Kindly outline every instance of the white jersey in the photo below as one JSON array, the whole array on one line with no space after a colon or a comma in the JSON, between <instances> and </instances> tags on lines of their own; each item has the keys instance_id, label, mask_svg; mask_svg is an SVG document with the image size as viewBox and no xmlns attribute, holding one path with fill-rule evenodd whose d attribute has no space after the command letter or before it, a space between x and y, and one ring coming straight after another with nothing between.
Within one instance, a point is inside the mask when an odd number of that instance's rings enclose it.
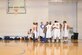
<instances>
[{"instance_id":1,"label":"white jersey","mask_svg":"<svg viewBox=\"0 0 82 55\"><path fill-rule=\"evenodd\" d=\"M44 26L45 25L40 25L39 34L40 36L44 37L44 32L43 34Z\"/></svg>"},{"instance_id":2,"label":"white jersey","mask_svg":"<svg viewBox=\"0 0 82 55\"><path fill-rule=\"evenodd\" d=\"M38 29L37 25L33 25L33 33L35 34L35 38L38 38L38 34L37 27Z\"/></svg>"},{"instance_id":3,"label":"white jersey","mask_svg":"<svg viewBox=\"0 0 82 55\"><path fill-rule=\"evenodd\" d=\"M36 25L33 25L33 34L35 32L37 28L36 29Z\"/></svg>"},{"instance_id":4,"label":"white jersey","mask_svg":"<svg viewBox=\"0 0 82 55\"><path fill-rule=\"evenodd\" d=\"M54 29L53 28L54 32L53 39L56 39L58 37L60 40L60 24L58 23L54 23L53 27Z\"/></svg>"},{"instance_id":5,"label":"white jersey","mask_svg":"<svg viewBox=\"0 0 82 55\"><path fill-rule=\"evenodd\" d=\"M58 23L56 23L54 24L56 29L60 29L60 24Z\"/></svg>"},{"instance_id":6,"label":"white jersey","mask_svg":"<svg viewBox=\"0 0 82 55\"><path fill-rule=\"evenodd\" d=\"M64 24L64 30L67 30L68 29L68 25L66 24Z\"/></svg>"},{"instance_id":7,"label":"white jersey","mask_svg":"<svg viewBox=\"0 0 82 55\"><path fill-rule=\"evenodd\" d=\"M50 25L45 26L47 27L46 38L51 38L51 27L53 26Z\"/></svg>"},{"instance_id":8,"label":"white jersey","mask_svg":"<svg viewBox=\"0 0 82 55\"><path fill-rule=\"evenodd\" d=\"M68 31L69 33L68 29L68 25L66 24L64 24L63 27L63 35L64 37L68 37L69 36Z\"/></svg>"}]
</instances>

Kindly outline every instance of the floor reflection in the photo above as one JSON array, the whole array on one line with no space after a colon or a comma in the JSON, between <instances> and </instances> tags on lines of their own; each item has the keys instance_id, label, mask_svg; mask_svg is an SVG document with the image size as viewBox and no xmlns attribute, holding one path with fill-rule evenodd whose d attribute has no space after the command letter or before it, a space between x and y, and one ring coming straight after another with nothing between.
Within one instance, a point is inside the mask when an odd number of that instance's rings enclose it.
<instances>
[{"instance_id":1,"label":"floor reflection","mask_svg":"<svg viewBox=\"0 0 82 55\"><path fill-rule=\"evenodd\" d=\"M0 41L0 55L5 55L4 53L6 53L6 55L9 55L7 52L7 51L4 50L7 50L11 52L10 55L13 55L13 54L15 55L14 53L16 53L16 54L23 51L24 53L21 54L19 55L78 55L79 54L79 55L82 55L81 51L82 51L82 47L81 48L82 44L81 44L81 41L76 41L76 40L74 41L73 39L72 41L69 42L65 42L65 43L62 42L62 43L38 43L38 42L36 42L34 43L34 42L27 42L27 41ZM11 50L8 49L11 48ZM23 50L25 50L23 51ZM2 45L2 46L1 46ZM3 50L3 51L2 51ZM17 52L16 52L17 51ZM24 51L25 51L25 52ZM2 52L2 53L1 53Z\"/></svg>"}]
</instances>

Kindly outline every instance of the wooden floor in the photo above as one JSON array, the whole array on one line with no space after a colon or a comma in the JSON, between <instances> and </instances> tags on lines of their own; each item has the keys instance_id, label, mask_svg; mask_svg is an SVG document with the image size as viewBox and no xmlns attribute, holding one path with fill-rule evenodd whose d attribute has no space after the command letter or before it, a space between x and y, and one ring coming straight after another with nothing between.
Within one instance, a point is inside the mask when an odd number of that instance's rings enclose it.
<instances>
[{"instance_id":1,"label":"wooden floor","mask_svg":"<svg viewBox=\"0 0 82 55\"><path fill-rule=\"evenodd\" d=\"M30 41L31 42L23 41L6 41L2 40L1 42L0 40L0 55L82 55L82 40L74 41L70 41L69 39L68 43L62 43L64 42L58 43L42 43L38 42L34 43Z\"/></svg>"}]
</instances>

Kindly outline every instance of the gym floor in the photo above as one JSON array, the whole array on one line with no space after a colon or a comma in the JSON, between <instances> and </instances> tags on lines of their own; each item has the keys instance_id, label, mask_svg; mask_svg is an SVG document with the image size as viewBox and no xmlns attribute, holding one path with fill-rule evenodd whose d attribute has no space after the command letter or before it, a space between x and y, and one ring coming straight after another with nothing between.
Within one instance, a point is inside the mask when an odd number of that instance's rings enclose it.
<instances>
[{"instance_id":1,"label":"gym floor","mask_svg":"<svg viewBox=\"0 0 82 55\"><path fill-rule=\"evenodd\" d=\"M35 43L31 41L15 40L8 40L4 41L6 40L1 40L0 43L0 55L82 55L82 40L70 40L67 42L62 43L64 42L62 40L61 43L45 43L35 42Z\"/></svg>"}]
</instances>

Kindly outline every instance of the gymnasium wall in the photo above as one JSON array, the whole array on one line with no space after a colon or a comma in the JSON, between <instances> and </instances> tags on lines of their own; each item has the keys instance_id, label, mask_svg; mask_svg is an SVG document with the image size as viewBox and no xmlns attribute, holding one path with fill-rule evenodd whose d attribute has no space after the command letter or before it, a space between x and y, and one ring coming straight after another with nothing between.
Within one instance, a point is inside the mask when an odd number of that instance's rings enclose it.
<instances>
[{"instance_id":1,"label":"gymnasium wall","mask_svg":"<svg viewBox=\"0 0 82 55\"><path fill-rule=\"evenodd\" d=\"M37 2L33 1L26 1L26 10L27 10L26 14L7 14L7 0L0 0L0 36L8 35L12 35L25 36L27 35L27 31L31 28L32 28L32 23L35 21L39 22L42 21L46 21L48 18L48 6L47 8L48 4L49 3L42 1L35 1Z\"/></svg>"},{"instance_id":2,"label":"gymnasium wall","mask_svg":"<svg viewBox=\"0 0 82 55\"><path fill-rule=\"evenodd\" d=\"M82 3L80 0L78 4L77 14L76 11L76 6L75 5L77 4L72 3L66 6L68 6L68 7L64 9L63 8L60 8L56 10L55 6L53 9L52 6L53 8L53 4L52 3L48 3L47 0L44 1L42 0L43 1L39 0L40 1L34 0L35 1L32 0L28 1L30 0L26 0L26 10L27 10L26 14L7 14L7 0L0 0L0 36L8 35L25 36L27 35L27 31L31 28L32 28L32 23L35 21L40 22L41 21L45 22L49 20L54 21L52 20L56 20L57 17L62 24L63 19L64 20L69 20L68 23L71 24L69 25L74 27L74 31L77 32L79 32L79 39L82 39L81 35L82 37L82 31L81 30L82 26L81 22L82 24L82 18L81 20L82 14L81 16L82 12ZM57 14L60 14L60 18L59 15L54 15L55 13L55 11L59 11L61 9L61 11ZM59 5L63 6L67 4L65 2L64 4L61 5L60 3ZM76 17L76 13L78 16ZM58 6L57 4L56 7ZM77 27L75 26L78 25ZM66 18L68 19L65 19Z\"/></svg>"}]
</instances>

